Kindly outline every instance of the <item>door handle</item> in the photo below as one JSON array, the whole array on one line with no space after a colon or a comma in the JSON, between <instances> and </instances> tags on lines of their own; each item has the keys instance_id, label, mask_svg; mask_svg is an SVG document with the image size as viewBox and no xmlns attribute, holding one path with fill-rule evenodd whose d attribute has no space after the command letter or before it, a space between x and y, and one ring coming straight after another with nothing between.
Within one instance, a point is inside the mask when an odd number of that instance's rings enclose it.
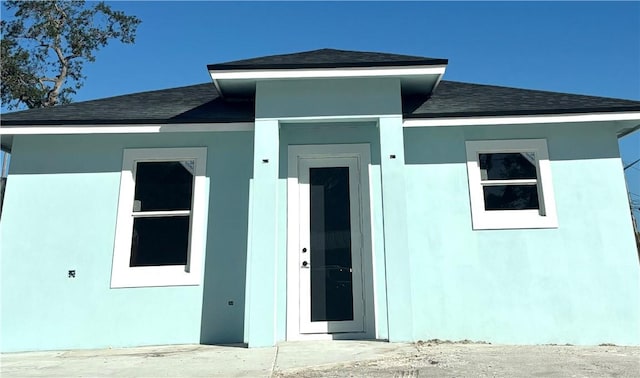
<instances>
[{"instance_id":1,"label":"door handle","mask_svg":"<svg viewBox=\"0 0 640 378\"><path fill-rule=\"evenodd\" d=\"M309 268L309 263L307 261L303 261L302 264L302 268Z\"/></svg>"}]
</instances>

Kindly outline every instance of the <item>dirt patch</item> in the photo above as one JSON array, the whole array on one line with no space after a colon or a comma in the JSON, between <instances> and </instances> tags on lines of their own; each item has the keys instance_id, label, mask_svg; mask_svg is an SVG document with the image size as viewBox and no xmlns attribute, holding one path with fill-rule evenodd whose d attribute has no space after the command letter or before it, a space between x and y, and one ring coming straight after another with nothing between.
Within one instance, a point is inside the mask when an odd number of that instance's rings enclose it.
<instances>
[{"instance_id":1,"label":"dirt patch","mask_svg":"<svg viewBox=\"0 0 640 378\"><path fill-rule=\"evenodd\" d=\"M615 377L637 377L640 370L640 347L603 346L583 347L560 345L514 346L493 345L488 343L463 340L457 342L445 340L429 340L416 343L416 352L402 356L373 360L339 364L286 371L276 371L274 376L283 378L350 377L534 377L559 377L582 376Z\"/></svg>"},{"instance_id":2,"label":"dirt patch","mask_svg":"<svg viewBox=\"0 0 640 378\"><path fill-rule=\"evenodd\" d=\"M429 339L431 340L424 341L420 340L415 343L416 345L421 346L428 346L446 344L484 344L488 345L492 343L484 341L475 341L466 339L462 340L454 341L449 340L433 339Z\"/></svg>"}]
</instances>

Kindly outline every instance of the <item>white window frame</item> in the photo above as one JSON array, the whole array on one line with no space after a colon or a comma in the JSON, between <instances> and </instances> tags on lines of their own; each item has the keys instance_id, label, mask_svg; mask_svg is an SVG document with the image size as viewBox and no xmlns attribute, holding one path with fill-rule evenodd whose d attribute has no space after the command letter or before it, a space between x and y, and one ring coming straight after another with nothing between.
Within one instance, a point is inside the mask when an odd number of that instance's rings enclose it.
<instances>
[{"instance_id":1,"label":"white window frame","mask_svg":"<svg viewBox=\"0 0 640 378\"><path fill-rule=\"evenodd\" d=\"M206 147L195 147L193 148L167 148L125 149L123 155L123 162L121 176L111 281L111 288L201 285L205 242L207 203L206 161L207 151ZM152 266L130 267L130 259L134 217L133 208L135 189L135 167L138 162L184 161L190 160L195 162L195 169L192 202L187 265Z\"/></svg>"},{"instance_id":2,"label":"white window frame","mask_svg":"<svg viewBox=\"0 0 640 378\"><path fill-rule=\"evenodd\" d=\"M558 224L550 163L548 155L547 143L545 139L519 139L515 140L494 140L466 141L467 166L473 230L502 229L551 228L557 228ZM536 166L537 176L536 180L499 180L505 184L512 184L536 182L539 200L539 209L507 210L485 210L483 187L487 183L482 181L478 155L482 153L519 153L534 153ZM492 180L495 186L497 180Z\"/></svg>"}]
</instances>

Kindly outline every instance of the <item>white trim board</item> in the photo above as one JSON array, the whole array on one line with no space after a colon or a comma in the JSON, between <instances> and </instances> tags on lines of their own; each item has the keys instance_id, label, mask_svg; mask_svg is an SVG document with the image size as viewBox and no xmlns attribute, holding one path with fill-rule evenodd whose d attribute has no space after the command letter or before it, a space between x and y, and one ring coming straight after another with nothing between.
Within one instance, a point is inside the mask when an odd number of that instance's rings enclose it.
<instances>
[{"instance_id":1,"label":"white trim board","mask_svg":"<svg viewBox=\"0 0 640 378\"><path fill-rule=\"evenodd\" d=\"M6 126L0 127L0 135L44 135L99 134L161 133L166 132L218 132L241 131L253 131L255 127L255 122L231 122L227 123L169 124L147 124L123 126L119 125L71 125L37 126ZM470 117L415 119L403 119L403 127L440 127L486 125L506 125L587 122L618 121L640 121L640 112L621 112L617 113L591 113L551 115L497 116L477 117ZM325 121L329 122L362 121L377 121L379 118L398 115L356 115L352 116L325 116L270 118L262 118L262 120L276 119L282 123L298 123Z\"/></svg>"},{"instance_id":2,"label":"white trim board","mask_svg":"<svg viewBox=\"0 0 640 378\"><path fill-rule=\"evenodd\" d=\"M395 117L398 115L388 114L384 114L380 115L347 115L325 116L308 116L286 117L279 117L257 118L257 120L266 121L277 121L281 124L300 123L311 123L326 122L330 123L361 122L378 122L380 118L391 117Z\"/></svg>"},{"instance_id":3,"label":"white trim board","mask_svg":"<svg viewBox=\"0 0 640 378\"><path fill-rule=\"evenodd\" d=\"M446 118L408 119L403 119L403 127L436 127L459 126L482 125L504 125L527 124L556 123L591 122L614 121L640 121L640 112L617 112L613 113L590 113L568 114L536 115L510 116L465 117Z\"/></svg>"},{"instance_id":4,"label":"white trim board","mask_svg":"<svg viewBox=\"0 0 640 378\"><path fill-rule=\"evenodd\" d=\"M120 186L111 275L111 288L155 287L160 286L197 286L202 282L206 240L208 202L209 192L206 173L207 147L185 147L183 148L161 148L125 149L123 153L123 160L120 181ZM142 212L141 216L151 216L172 213L176 215L190 215L188 255L186 265L180 265L142 266L130 267L130 260L135 211L133 209L136 182L135 175L136 163L141 162L166 161L181 161L193 159L195 167L191 208L186 211L158 211Z\"/></svg>"},{"instance_id":5,"label":"white trim board","mask_svg":"<svg viewBox=\"0 0 640 378\"><path fill-rule=\"evenodd\" d=\"M253 70L245 69L217 71L215 70L209 70L210 75L213 80L245 80L268 79L285 79L308 78L342 78L347 77L351 78L362 77L416 76L429 75L443 75L446 69L446 65L432 65L428 66L394 67L364 67L340 68L296 69L275 69Z\"/></svg>"},{"instance_id":6,"label":"white trim board","mask_svg":"<svg viewBox=\"0 0 640 378\"><path fill-rule=\"evenodd\" d=\"M187 124L149 124L122 126L114 125L85 125L37 126L5 126L0 128L0 135L49 135L72 134L118 134L141 133L185 132L216 132L239 131L253 131L254 127L254 122L238 122L236 123L209 123Z\"/></svg>"},{"instance_id":7,"label":"white trim board","mask_svg":"<svg viewBox=\"0 0 640 378\"><path fill-rule=\"evenodd\" d=\"M559 227L554 194L551 169L546 139L514 139L512 140L478 140L466 141L467 169L473 230L479 230L555 228ZM479 153L526 153L533 152L535 157L533 163L536 169L536 178L532 180L527 179L483 180L481 177ZM539 209L531 210L485 210L484 186L516 184L533 184L537 187L539 203Z\"/></svg>"}]
</instances>

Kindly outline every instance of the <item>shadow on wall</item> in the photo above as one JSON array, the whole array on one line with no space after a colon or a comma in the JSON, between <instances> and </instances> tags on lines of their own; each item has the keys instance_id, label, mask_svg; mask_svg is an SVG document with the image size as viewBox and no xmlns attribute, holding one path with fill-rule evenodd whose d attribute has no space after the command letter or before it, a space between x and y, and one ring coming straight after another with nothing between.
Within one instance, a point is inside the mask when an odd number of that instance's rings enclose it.
<instances>
[{"instance_id":1,"label":"shadow on wall","mask_svg":"<svg viewBox=\"0 0 640 378\"><path fill-rule=\"evenodd\" d=\"M2 214L2 209L4 201L4 196L7 179L6 177L1 177L0 180L0 218Z\"/></svg>"},{"instance_id":2,"label":"shadow on wall","mask_svg":"<svg viewBox=\"0 0 640 378\"><path fill-rule=\"evenodd\" d=\"M210 181L210 191L207 244L204 272L203 295L200 340L201 344L221 344L242 343L244 338L244 323L247 253L247 242L249 203L249 184L252 173L252 158L253 152L252 133L245 133L236 140L229 140L224 144L209 149L208 154ZM227 139L233 139L229 134Z\"/></svg>"},{"instance_id":3,"label":"shadow on wall","mask_svg":"<svg viewBox=\"0 0 640 378\"><path fill-rule=\"evenodd\" d=\"M601 123L561 125L555 124L532 125L478 126L454 127L414 127L404 129L405 147L405 164L437 164L466 163L465 141L475 140L518 139L547 139L550 160L567 160L619 158L618 144L614 127L607 127Z\"/></svg>"},{"instance_id":4,"label":"shadow on wall","mask_svg":"<svg viewBox=\"0 0 640 378\"><path fill-rule=\"evenodd\" d=\"M0 152L0 156L2 162L0 174L0 217L1 217L4 200L4 196L9 167L10 161L10 153L3 148Z\"/></svg>"}]
</instances>

